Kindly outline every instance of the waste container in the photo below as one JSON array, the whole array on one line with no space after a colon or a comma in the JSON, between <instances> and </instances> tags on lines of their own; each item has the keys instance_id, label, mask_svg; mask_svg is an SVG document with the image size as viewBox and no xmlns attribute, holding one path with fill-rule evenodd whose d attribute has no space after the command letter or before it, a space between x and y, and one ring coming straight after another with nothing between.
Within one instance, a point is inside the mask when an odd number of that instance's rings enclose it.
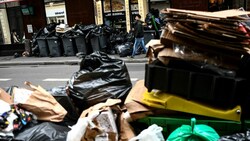
<instances>
[{"instance_id":1,"label":"waste container","mask_svg":"<svg viewBox=\"0 0 250 141\"><path fill-rule=\"evenodd\" d=\"M81 53L86 55L87 53L86 41L84 36L75 36L74 40L75 38L75 43L77 50L78 53Z\"/></svg>"},{"instance_id":2,"label":"waste container","mask_svg":"<svg viewBox=\"0 0 250 141\"><path fill-rule=\"evenodd\" d=\"M105 34L101 34L99 37L99 41L100 49L102 50L106 48L107 46L107 36Z\"/></svg>"},{"instance_id":3,"label":"waste container","mask_svg":"<svg viewBox=\"0 0 250 141\"><path fill-rule=\"evenodd\" d=\"M75 56L76 52L76 48L74 42L74 36L64 36L63 38L62 36L62 40L64 51L64 55L67 56Z\"/></svg>"},{"instance_id":4,"label":"waste container","mask_svg":"<svg viewBox=\"0 0 250 141\"><path fill-rule=\"evenodd\" d=\"M104 51L107 46L107 37L106 36L102 34L102 35L95 36L90 39L92 48L93 50L93 52L98 51Z\"/></svg>"},{"instance_id":5,"label":"waste container","mask_svg":"<svg viewBox=\"0 0 250 141\"><path fill-rule=\"evenodd\" d=\"M99 37L97 36L95 36L90 39L90 40L93 52L97 51L101 51L100 50Z\"/></svg>"},{"instance_id":6,"label":"waste container","mask_svg":"<svg viewBox=\"0 0 250 141\"><path fill-rule=\"evenodd\" d=\"M46 39L46 37L40 36L42 37L38 37L37 40L38 45L39 49L39 56L42 57L48 57L49 55L49 51Z\"/></svg>"},{"instance_id":7,"label":"waste container","mask_svg":"<svg viewBox=\"0 0 250 141\"><path fill-rule=\"evenodd\" d=\"M152 39L154 39L156 34L155 31L156 30L145 30L144 33L144 39L145 45Z\"/></svg>"},{"instance_id":8,"label":"waste container","mask_svg":"<svg viewBox=\"0 0 250 141\"><path fill-rule=\"evenodd\" d=\"M55 36L53 37L47 37L47 41L49 49L50 54L48 55L51 57L60 57L62 55L62 51L61 42L59 37L55 37Z\"/></svg>"}]
</instances>

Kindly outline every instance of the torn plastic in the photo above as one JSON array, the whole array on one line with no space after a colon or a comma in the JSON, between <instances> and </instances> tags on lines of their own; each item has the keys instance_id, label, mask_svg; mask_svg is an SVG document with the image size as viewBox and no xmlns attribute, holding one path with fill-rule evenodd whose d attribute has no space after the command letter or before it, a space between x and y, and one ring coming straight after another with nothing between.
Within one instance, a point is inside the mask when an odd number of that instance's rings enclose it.
<instances>
[{"instance_id":1,"label":"torn plastic","mask_svg":"<svg viewBox=\"0 0 250 141\"><path fill-rule=\"evenodd\" d=\"M70 94L69 96L72 98L77 108L81 111L87 108L100 102L103 102L110 98L115 98L124 99L127 95L132 87L132 83L131 83L129 74L127 68L125 64L122 60L110 58L107 54L100 52L95 52L90 55L86 56L81 62L79 71L74 73L68 83L68 86Z\"/></svg>"}]
</instances>

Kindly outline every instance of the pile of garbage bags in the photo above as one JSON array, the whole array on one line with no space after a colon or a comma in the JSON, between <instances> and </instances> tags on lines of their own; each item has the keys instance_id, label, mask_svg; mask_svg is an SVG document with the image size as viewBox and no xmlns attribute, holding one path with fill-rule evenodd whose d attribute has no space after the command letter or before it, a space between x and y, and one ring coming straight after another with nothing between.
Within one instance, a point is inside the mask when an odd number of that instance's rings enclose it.
<instances>
[{"instance_id":1,"label":"pile of garbage bags","mask_svg":"<svg viewBox=\"0 0 250 141\"><path fill-rule=\"evenodd\" d=\"M104 52L110 54L117 54L123 57L128 56L132 54L134 38L133 32L128 33L108 26L103 24L104 25L97 25L93 24L87 25L77 24L72 27L61 27L61 25L52 24L48 24L47 26L41 29L33 36L32 53L35 56L46 57L73 56L77 56L81 57L93 53L91 52L99 51Z\"/></svg>"},{"instance_id":2,"label":"pile of garbage bags","mask_svg":"<svg viewBox=\"0 0 250 141\"><path fill-rule=\"evenodd\" d=\"M57 87L46 90L40 86L36 86L28 82L24 82L27 88L23 88L16 86L12 86L5 90L0 89L0 140L19 140L23 141L40 140L64 140L67 138L75 140L81 140L80 136L68 136L68 134L74 134L78 135L77 132L79 132L78 124L85 124L77 122L82 121L80 117L91 116L85 112L90 110L87 109L99 103L105 102L109 99L116 99L115 104L120 103L124 100L132 87L132 84L125 63L121 60L110 58L107 54L100 52L95 52L82 59L79 71L74 73L66 86ZM113 136L112 139L118 139L118 130L116 126L117 115L113 115L113 110L109 109L102 112L100 111L94 116L91 119L97 118L97 120L104 124L103 126L107 129L104 134L103 128L99 127L98 132L103 134L97 137L103 139L108 138L105 133L108 133ZM111 118L113 133L110 133L106 120ZM122 111L118 108L117 108L117 114ZM88 125L90 118L86 121L86 125ZM97 131L97 125L93 130L93 131ZM90 140L88 136L86 140ZM114 103L110 100L112 105ZM72 129L68 127L73 126Z\"/></svg>"}]
</instances>

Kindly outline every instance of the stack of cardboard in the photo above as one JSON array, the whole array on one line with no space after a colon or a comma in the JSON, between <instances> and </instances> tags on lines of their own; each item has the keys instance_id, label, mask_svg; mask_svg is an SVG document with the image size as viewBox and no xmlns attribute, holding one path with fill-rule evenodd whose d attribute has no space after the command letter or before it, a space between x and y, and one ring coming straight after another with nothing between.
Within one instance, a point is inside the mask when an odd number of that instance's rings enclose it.
<instances>
[{"instance_id":1,"label":"stack of cardboard","mask_svg":"<svg viewBox=\"0 0 250 141\"><path fill-rule=\"evenodd\" d=\"M229 10L217 12L208 12L192 11L173 9L165 9L160 12L163 14L166 24L159 43L151 44L149 48L148 54L150 57L150 63L146 65L145 84L149 91L156 89L179 96L186 99L193 100L209 105L225 109L232 109L239 105L244 104L243 100L248 93L248 82L247 75L240 72L244 69L241 65L242 59L249 56L248 51L250 47L250 37L249 35L250 29L247 24L249 11L247 12L236 10Z\"/></svg>"},{"instance_id":2,"label":"stack of cardboard","mask_svg":"<svg viewBox=\"0 0 250 141\"><path fill-rule=\"evenodd\" d=\"M132 100L126 100L125 105L130 113L132 119L135 119L135 116L156 116L160 117L163 115L159 115L151 108L164 109L169 113L164 113L164 117L181 117L180 119L192 116L213 121L221 119L227 123L234 121L238 126L243 118L249 117L249 108L247 100L250 94L248 89L249 83L249 76L241 72L250 64L243 64L243 58L249 58L250 38L250 29L247 24L249 12L234 10L229 10L217 12L208 12L192 11L173 9L165 9L161 11L166 23L160 40L152 40L148 45L148 51L149 63L146 65L145 80L144 84L146 88L144 90L136 85L133 89L139 89L135 95L132 90L130 94ZM140 112L133 110L136 106L142 109ZM164 121L164 125L166 128L167 121ZM225 129L219 129L219 132ZM153 123L152 120L147 122Z\"/></svg>"}]
</instances>

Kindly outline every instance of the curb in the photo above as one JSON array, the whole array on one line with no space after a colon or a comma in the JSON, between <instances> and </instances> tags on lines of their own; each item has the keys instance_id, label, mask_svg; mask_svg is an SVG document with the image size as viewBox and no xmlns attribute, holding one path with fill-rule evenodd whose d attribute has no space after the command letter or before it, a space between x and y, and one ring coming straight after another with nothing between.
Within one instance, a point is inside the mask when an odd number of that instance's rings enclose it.
<instances>
[{"instance_id":1,"label":"curb","mask_svg":"<svg viewBox=\"0 0 250 141\"><path fill-rule=\"evenodd\" d=\"M73 61L68 60L66 61L21 61L9 62L11 61L4 62L0 62L0 66L8 66L25 65L79 65L81 61L82 60L71 60ZM124 61L126 63L144 63L148 62L147 58L139 59L124 59L118 58Z\"/></svg>"}]
</instances>

